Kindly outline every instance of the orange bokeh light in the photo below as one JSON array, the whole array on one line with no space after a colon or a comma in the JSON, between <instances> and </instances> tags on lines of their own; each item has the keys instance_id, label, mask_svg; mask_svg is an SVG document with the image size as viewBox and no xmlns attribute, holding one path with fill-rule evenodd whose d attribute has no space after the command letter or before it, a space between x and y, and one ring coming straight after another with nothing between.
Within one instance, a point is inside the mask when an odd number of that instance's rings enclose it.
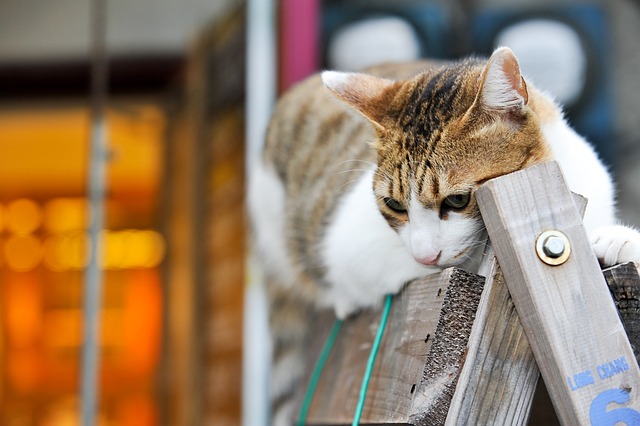
<instances>
[{"instance_id":1,"label":"orange bokeh light","mask_svg":"<svg viewBox=\"0 0 640 426\"><path fill-rule=\"evenodd\" d=\"M24 235L31 234L40 227L43 217L42 211L39 205L33 200L23 198L12 201L6 206L6 225L8 229L15 234L20 235Z\"/></svg>"},{"instance_id":2,"label":"orange bokeh light","mask_svg":"<svg viewBox=\"0 0 640 426\"><path fill-rule=\"evenodd\" d=\"M87 263L89 208L86 197L88 164L89 114L85 106L49 105L43 104L30 107L0 109L0 278L0 424L79 425L77 397L82 346L84 273ZM166 252L164 237L155 230L164 153L164 111L153 104L127 102L127 108L115 107L107 111L110 155L107 164L106 230L101 233L101 263L104 278L100 338L101 403L98 424L153 425L159 421L154 384L160 357L162 329L162 289L158 267Z\"/></svg>"},{"instance_id":3,"label":"orange bokeh light","mask_svg":"<svg viewBox=\"0 0 640 426\"><path fill-rule=\"evenodd\" d=\"M7 324L7 333L8 343L12 346L18 348L33 347L41 336L43 300L42 297L42 288L36 277L30 274L23 274L15 273L6 281L2 289L2 308L4 322Z\"/></svg>"},{"instance_id":4,"label":"orange bokeh light","mask_svg":"<svg viewBox=\"0 0 640 426\"><path fill-rule=\"evenodd\" d=\"M5 240L3 247L3 253L7 264L12 270L25 272L32 270L40 264L43 254L43 247L39 238L29 235L22 236L12 236Z\"/></svg>"},{"instance_id":5,"label":"orange bokeh light","mask_svg":"<svg viewBox=\"0 0 640 426\"><path fill-rule=\"evenodd\" d=\"M88 201L84 198L55 198L46 203L44 209L44 227L47 231L55 233L60 233L76 231L86 229L87 225L87 221Z\"/></svg>"}]
</instances>

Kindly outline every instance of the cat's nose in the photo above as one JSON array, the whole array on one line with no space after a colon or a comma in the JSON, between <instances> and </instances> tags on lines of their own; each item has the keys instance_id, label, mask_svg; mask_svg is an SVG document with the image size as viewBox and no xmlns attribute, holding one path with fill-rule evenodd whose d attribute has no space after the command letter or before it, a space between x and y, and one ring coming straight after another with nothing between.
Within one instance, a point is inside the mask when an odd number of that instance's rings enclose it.
<instances>
[{"instance_id":1,"label":"cat's nose","mask_svg":"<svg viewBox=\"0 0 640 426\"><path fill-rule=\"evenodd\" d=\"M422 257L415 257L416 261L424 265L431 266L437 265L440 259L441 255L441 251L434 255L430 255Z\"/></svg>"}]
</instances>

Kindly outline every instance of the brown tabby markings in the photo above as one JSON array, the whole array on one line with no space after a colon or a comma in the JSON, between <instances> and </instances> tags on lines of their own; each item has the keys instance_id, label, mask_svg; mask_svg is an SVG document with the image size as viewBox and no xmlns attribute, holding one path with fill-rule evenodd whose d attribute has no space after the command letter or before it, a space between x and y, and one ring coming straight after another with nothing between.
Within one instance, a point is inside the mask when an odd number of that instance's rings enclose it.
<instances>
[{"instance_id":1,"label":"brown tabby markings","mask_svg":"<svg viewBox=\"0 0 640 426\"><path fill-rule=\"evenodd\" d=\"M442 201L446 196L474 189L478 184L492 177L508 173L548 159L550 154L547 145L543 143L535 115L527 111L524 117L508 117L504 120L500 120L477 105L477 91L483 65L477 61L466 61L458 66L424 74L415 87L408 86L412 92L404 110L399 115L396 128L389 126L388 135L381 135L379 158L380 169L385 170L396 168L396 178L389 196L406 203L408 194L403 189L411 188L412 180L423 205L428 208L440 209L442 218L447 219L447 212L442 210ZM477 206L472 201L464 212L469 216L478 216ZM409 172L397 164L411 165ZM374 185L382 185L379 174ZM396 149L385 149L391 145Z\"/></svg>"},{"instance_id":2,"label":"brown tabby markings","mask_svg":"<svg viewBox=\"0 0 640 426\"><path fill-rule=\"evenodd\" d=\"M319 77L314 77L301 85L302 90L291 92L280 102L276 113L281 119L272 122L268 132L265 153L267 163L273 163L286 188L288 202L297 204L287 206L288 239L291 244L290 252L303 276L317 283L323 283L324 270L320 262L317 243L322 237L327 221L336 207L336 203L350 182L354 182L375 159L375 151L365 142L375 139L370 125L346 111L321 85Z\"/></svg>"},{"instance_id":3,"label":"brown tabby markings","mask_svg":"<svg viewBox=\"0 0 640 426\"><path fill-rule=\"evenodd\" d=\"M301 275L309 283L323 283L324 266L319 261L318 244L342 194L374 161L378 166L374 180L374 188L382 214L393 228L399 228L408 218L386 208L385 197L393 198L407 206L411 188L425 207L436 210L445 221L449 212L441 206L444 198L450 195L472 191L481 183L492 177L508 173L549 158L548 146L542 143L536 117L528 112L526 116L497 120L494 112L485 110L478 103L478 93L482 80L485 61L467 60L456 64L427 69L417 77L395 83L372 102L352 96L349 102L369 102L365 115L374 120L374 128L354 112L348 112L322 88L318 77L314 77L282 98L268 133L265 154L267 162L273 163L286 188L288 204L287 216L290 250ZM385 67L370 73L390 78L408 73L406 69ZM462 212L469 217L477 217L479 212L473 199ZM535 108L537 99L531 99L531 106ZM377 149L371 149L372 142Z\"/></svg>"},{"instance_id":4,"label":"brown tabby markings","mask_svg":"<svg viewBox=\"0 0 640 426\"><path fill-rule=\"evenodd\" d=\"M305 331L311 322L317 290L327 286L319 246L341 198L363 174L375 166L373 189L381 214L395 230L407 222L408 214L391 210L386 204L391 197L407 207L412 196L426 208L435 210L443 220L449 219L450 211L443 203L447 196L471 193L484 181L549 159L550 152L540 133L539 123L553 120L556 116L555 107L531 88L529 95L529 109L500 115L482 105L479 95L484 82L486 61L468 60L438 67L431 63L379 67L370 71L372 75L399 80L381 91L364 80L360 91L342 93L343 98L361 112L349 111L323 88L319 76L312 77L284 96L279 103L268 131L264 154L265 163L273 165L284 186L286 194L285 228L288 250L299 282L282 284L267 276L270 298L270 321L273 331L274 367L287 369L279 390L273 394L275 412L285 405L291 404L291 396L299 383L301 372L289 371L291 357L303 358L308 336ZM472 196L470 202L460 212L467 217L479 219L479 211Z\"/></svg>"}]
</instances>

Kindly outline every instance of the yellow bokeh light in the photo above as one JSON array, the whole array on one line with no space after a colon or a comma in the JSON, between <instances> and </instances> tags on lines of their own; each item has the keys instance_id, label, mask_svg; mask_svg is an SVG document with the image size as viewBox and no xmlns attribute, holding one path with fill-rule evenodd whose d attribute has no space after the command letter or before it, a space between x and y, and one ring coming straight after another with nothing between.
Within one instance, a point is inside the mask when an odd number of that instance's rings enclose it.
<instances>
[{"instance_id":1,"label":"yellow bokeh light","mask_svg":"<svg viewBox=\"0 0 640 426\"><path fill-rule=\"evenodd\" d=\"M157 266L162 260L164 256L165 248L164 240L158 232L149 230L130 230L124 232L123 237L126 242L127 251L123 267L128 268L149 268Z\"/></svg>"},{"instance_id":2,"label":"yellow bokeh light","mask_svg":"<svg viewBox=\"0 0 640 426\"><path fill-rule=\"evenodd\" d=\"M44 209L44 226L47 231L60 233L65 232L84 230L87 226L87 215L88 203L86 199L82 198L56 198L46 203Z\"/></svg>"},{"instance_id":3,"label":"yellow bokeh light","mask_svg":"<svg viewBox=\"0 0 640 426\"><path fill-rule=\"evenodd\" d=\"M42 210L38 204L34 201L29 199L19 199L8 203L6 210L6 225L9 230L15 234L20 235L25 235L30 234L39 228L42 223L43 215Z\"/></svg>"},{"instance_id":4,"label":"yellow bokeh light","mask_svg":"<svg viewBox=\"0 0 640 426\"><path fill-rule=\"evenodd\" d=\"M67 259L67 255L64 250L64 240L66 237L62 235L54 235L47 238L44 242L44 263L47 268L54 271L64 271L69 269L69 265Z\"/></svg>"},{"instance_id":5,"label":"yellow bokeh light","mask_svg":"<svg viewBox=\"0 0 640 426\"><path fill-rule=\"evenodd\" d=\"M166 244L163 237L159 232L152 230L136 230L108 231L101 232L102 255L100 266L105 269L112 270L144 268L153 268L159 265L164 258L166 250ZM54 271L76 270L85 268L88 260L88 247L89 235L85 232L75 232L71 233L50 235L44 242L44 262L46 267Z\"/></svg>"},{"instance_id":6,"label":"yellow bokeh light","mask_svg":"<svg viewBox=\"0 0 640 426\"><path fill-rule=\"evenodd\" d=\"M158 266L164 258L166 250L166 246L165 241L162 235L155 231L145 230L147 231L141 231L142 237L147 240L147 244L150 249L146 258L142 265L144 267L150 268Z\"/></svg>"},{"instance_id":7,"label":"yellow bokeh light","mask_svg":"<svg viewBox=\"0 0 640 426\"><path fill-rule=\"evenodd\" d=\"M78 232L67 235L62 242L64 252L66 255L66 261L69 268L72 269L77 270L85 268L88 262L88 251L89 235L85 232Z\"/></svg>"},{"instance_id":8,"label":"yellow bokeh light","mask_svg":"<svg viewBox=\"0 0 640 426\"><path fill-rule=\"evenodd\" d=\"M125 259L127 255L128 248L124 236L124 232L112 231L104 231L102 234L103 253L100 266L107 269L118 269L123 267Z\"/></svg>"},{"instance_id":9,"label":"yellow bokeh light","mask_svg":"<svg viewBox=\"0 0 640 426\"><path fill-rule=\"evenodd\" d=\"M44 243L44 262L46 267L54 271L79 270L85 268L87 263L87 251L88 234L84 232L75 232L73 233L52 235L47 238Z\"/></svg>"},{"instance_id":10,"label":"yellow bokeh light","mask_svg":"<svg viewBox=\"0 0 640 426\"><path fill-rule=\"evenodd\" d=\"M5 259L8 266L13 270L23 272L29 271L35 268L41 261L43 254L43 248L39 239L31 235L24 235L22 236L13 236L8 239L3 246Z\"/></svg>"},{"instance_id":11,"label":"yellow bokeh light","mask_svg":"<svg viewBox=\"0 0 640 426\"><path fill-rule=\"evenodd\" d=\"M88 231L91 214L86 196L87 140L90 130L89 111L83 106L69 106L64 102L48 105L7 108L0 115L0 191L3 195L0 205L0 328L0 423L25 423L43 425L76 424L79 401L76 397L78 358L82 345L82 292L90 247ZM154 105L142 108L127 103L126 107L109 109L105 116L109 129L110 149L113 153L106 167L108 194L105 198L105 226L116 230L102 232L99 262L105 268L105 302L101 308L101 349L106 348L101 366L101 394L107 402L97 415L96 424L148 425L158 423L153 382L161 356L163 316L160 272L148 267L164 258L164 239L154 231L125 230L129 227L147 228L156 222L164 161L165 130L163 109Z\"/></svg>"}]
</instances>

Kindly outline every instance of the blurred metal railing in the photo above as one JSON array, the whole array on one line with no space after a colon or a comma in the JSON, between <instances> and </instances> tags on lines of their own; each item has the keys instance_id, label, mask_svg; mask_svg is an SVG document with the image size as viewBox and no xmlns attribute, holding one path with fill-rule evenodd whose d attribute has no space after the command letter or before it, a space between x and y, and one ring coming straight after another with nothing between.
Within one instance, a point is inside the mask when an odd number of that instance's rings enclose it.
<instances>
[{"instance_id":1,"label":"blurred metal railing","mask_svg":"<svg viewBox=\"0 0 640 426\"><path fill-rule=\"evenodd\" d=\"M93 426L98 408L98 400L100 311L103 276L99 261L101 257L101 233L104 221L105 172L108 147L105 113L108 87L108 59L106 42L107 0L91 0L91 141L88 174L89 209L88 213L90 242L88 246L88 265L85 271L83 338L81 379L81 420L83 426Z\"/></svg>"}]
</instances>

